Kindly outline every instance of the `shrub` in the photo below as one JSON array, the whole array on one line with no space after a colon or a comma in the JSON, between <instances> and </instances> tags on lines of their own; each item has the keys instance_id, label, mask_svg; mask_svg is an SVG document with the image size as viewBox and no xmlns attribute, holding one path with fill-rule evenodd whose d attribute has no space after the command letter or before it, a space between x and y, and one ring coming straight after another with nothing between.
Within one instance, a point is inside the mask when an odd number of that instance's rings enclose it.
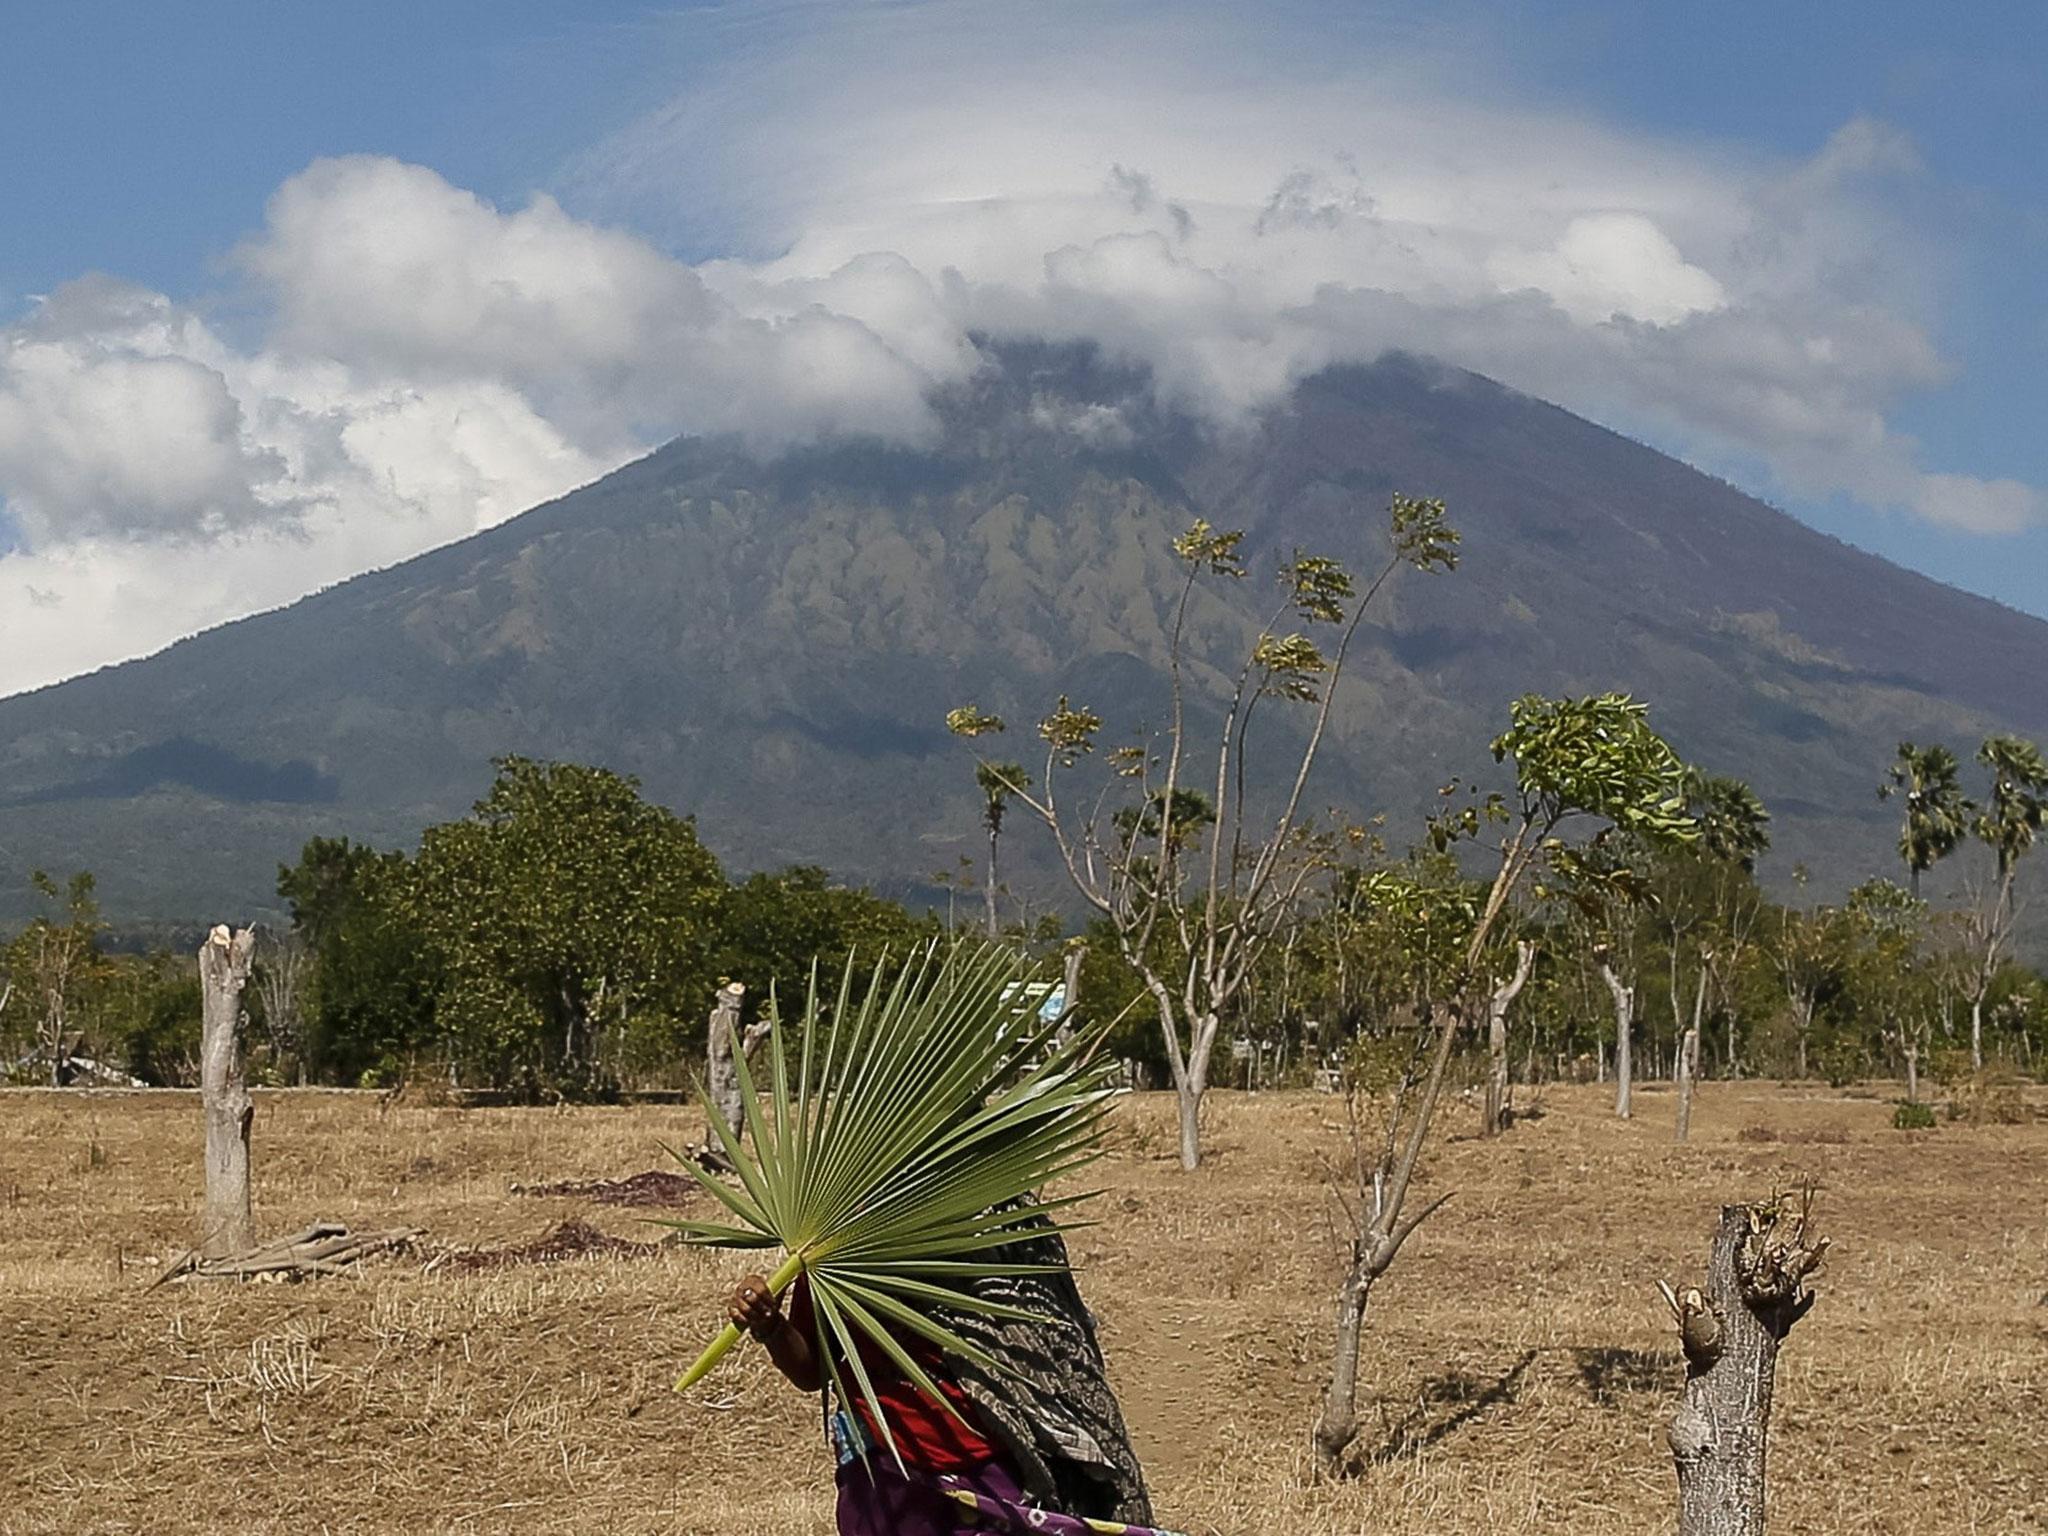
<instances>
[{"instance_id":1,"label":"shrub","mask_svg":"<svg viewBox=\"0 0 2048 1536\"><path fill-rule=\"evenodd\" d=\"M1902 1101L1897 1105L1893 1118L1894 1127L1901 1130L1930 1130L1936 1127L1936 1117L1932 1106L1922 1102L1912 1101Z\"/></svg>"}]
</instances>

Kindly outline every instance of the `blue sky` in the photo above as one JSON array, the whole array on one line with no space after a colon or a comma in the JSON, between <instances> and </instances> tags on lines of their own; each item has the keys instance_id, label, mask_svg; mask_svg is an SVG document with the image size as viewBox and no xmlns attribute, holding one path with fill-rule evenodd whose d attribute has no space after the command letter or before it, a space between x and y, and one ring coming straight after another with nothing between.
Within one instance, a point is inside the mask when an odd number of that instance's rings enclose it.
<instances>
[{"instance_id":1,"label":"blue sky","mask_svg":"<svg viewBox=\"0 0 2048 1536\"><path fill-rule=\"evenodd\" d=\"M486 525L681 430L729 428L735 400L766 445L846 427L915 437L919 388L957 373L968 326L1091 331L1153 363L1165 389L1220 417L1256 407L1318 359L1397 344L1437 350L1684 455L1843 537L1940 578L2048 617L2048 391L2048 120L2036 101L2048 6L1499 4L1278 6L907 3L572 7L504 1L417 6L9 4L0 93L0 490L11 548L0 571L0 690L36 685ZM129 461L93 441L112 423L135 423Z\"/></svg>"}]
</instances>

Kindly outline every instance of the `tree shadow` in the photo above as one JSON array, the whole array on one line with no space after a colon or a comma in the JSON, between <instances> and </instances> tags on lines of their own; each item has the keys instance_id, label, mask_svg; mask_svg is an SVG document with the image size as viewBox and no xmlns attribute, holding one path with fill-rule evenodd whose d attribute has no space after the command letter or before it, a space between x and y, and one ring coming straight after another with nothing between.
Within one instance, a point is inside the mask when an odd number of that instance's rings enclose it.
<instances>
[{"instance_id":1,"label":"tree shadow","mask_svg":"<svg viewBox=\"0 0 2048 1536\"><path fill-rule=\"evenodd\" d=\"M1624 1395L1640 1393L1675 1395L1683 1384L1684 1375L1680 1356L1675 1352L1638 1350L1619 1347L1578 1348L1572 1352L1580 1378L1594 1401L1603 1406L1617 1406Z\"/></svg>"},{"instance_id":2,"label":"tree shadow","mask_svg":"<svg viewBox=\"0 0 2048 1536\"><path fill-rule=\"evenodd\" d=\"M1490 1379L1473 1372L1455 1368L1423 1381L1415 1406L1389 1428L1381 1444L1358 1459L1364 1464L1381 1464L1430 1448L1469 1423L1493 1406L1514 1401L1527 1370L1538 1356L1537 1348L1526 1349L1499 1377Z\"/></svg>"}]
</instances>

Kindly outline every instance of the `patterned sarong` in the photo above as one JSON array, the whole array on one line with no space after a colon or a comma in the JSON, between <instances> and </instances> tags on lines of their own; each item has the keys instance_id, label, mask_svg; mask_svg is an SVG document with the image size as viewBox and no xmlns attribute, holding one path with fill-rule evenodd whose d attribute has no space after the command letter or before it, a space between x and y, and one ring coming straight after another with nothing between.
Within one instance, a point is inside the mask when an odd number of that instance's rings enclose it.
<instances>
[{"instance_id":1,"label":"patterned sarong","mask_svg":"<svg viewBox=\"0 0 2048 1536\"><path fill-rule=\"evenodd\" d=\"M953 1475L900 1470L885 1455L841 1465L838 1476L837 1527L842 1536L984 1536L991 1532L1039 1533L1043 1536L1092 1536L1096 1533L1122 1533L1126 1536L1178 1536L1158 1528L1074 1517L1036 1506L999 1462Z\"/></svg>"}]
</instances>

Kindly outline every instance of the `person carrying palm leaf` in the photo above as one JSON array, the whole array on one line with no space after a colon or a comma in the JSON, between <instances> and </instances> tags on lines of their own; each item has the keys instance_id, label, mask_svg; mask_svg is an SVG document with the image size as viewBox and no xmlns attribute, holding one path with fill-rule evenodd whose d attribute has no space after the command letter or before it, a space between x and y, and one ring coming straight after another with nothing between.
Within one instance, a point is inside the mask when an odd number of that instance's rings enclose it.
<instances>
[{"instance_id":1,"label":"person carrying palm leaf","mask_svg":"<svg viewBox=\"0 0 2048 1536\"><path fill-rule=\"evenodd\" d=\"M828 1378L817 1357L815 1312L803 1282L794 1286L787 1317L758 1274L742 1280L729 1299L728 1316L767 1347L773 1364L801 1391L823 1391L838 1470L837 1527L842 1536L948 1536L955 1531L1155 1532L1148 1491L1107 1376L1093 1321L1067 1263L1063 1239L1051 1228L999 1252L1035 1271L976 1279L972 1290L993 1302L1038 1314L1032 1321L949 1311L942 1320L972 1338L1004 1367L999 1374L941 1358L937 1350L910 1341L945 1401L935 1401L871 1348L866 1363L902 1465L886 1456L873 1410L858 1396L833 1412Z\"/></svg>"},{"instance_id":2,"label":"person carrying palm leaf","mask_svg":"<svg viewBox=\"0 0 2048 1536\"><path fill-rule=\"evenodd\" d=\"M838 1463L838 1529L846 1536L933 1536L1000 1531L1155 1535L1145 1483L1104 1372L1101 1350L1052 1214L1085 1195L1038 1202L1037 1189L1090 1160L1114 1090L1088 1032L1026 1031L1011 1001L1020 962L990 947L933 945L899 968L878 967L864 1000L855 996L850 965L833 1004L812 984L794 1086L779 1032L767 1056L774 1076L765 1108L743 1083L750 1153L714 1113L710 1122L744 1186L736 1190L683 1163L744 1225L672 1221L687 1240L709 1246L782 1249L786 1257L771 1277L749 1274L727 1300L730 1324L677 1385L686 1391L746 1332L762 1342L780 1371L801 1390L819 1392Z\"/></svg>"}]
</instances>

